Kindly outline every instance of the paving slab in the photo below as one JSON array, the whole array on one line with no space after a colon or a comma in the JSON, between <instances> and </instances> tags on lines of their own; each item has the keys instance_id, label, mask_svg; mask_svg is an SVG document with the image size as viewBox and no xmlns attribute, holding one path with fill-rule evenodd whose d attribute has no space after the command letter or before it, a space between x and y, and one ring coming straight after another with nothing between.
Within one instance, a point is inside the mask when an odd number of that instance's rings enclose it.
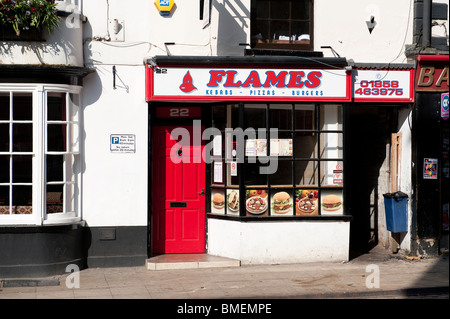
<instances>
[{"instance_id":1,"label":"paving slab","mask_svg":"<svg viewBox=\"0 0 450 319\"><path fill-rule=\"evenodd\" d=\"M177 269L172 268L149 270L147 266L110 268L90 268L82 270L78 273L79 283L77 287L66 286L66 279L70 279L69 274L51 278L35 279L53 283L56 278L60 285L43 286L34 281L35 286L16 286L0 285L0 299L168 299L172 300L195 299L240 299L244 298L259 299L337 299L428 298L448 298L449 274L448 254L432 258L424 258L417 260L410 260L398 255L393 255L385 250L376 249L369 252L370 256L363 255L348 262L328 262L268 265L251 265L232 263L228 266L201 268L200 263L220 263L223 259L206 256L166 256L151 261L156 264L191 263L193 268ZM378 269L379 287L372 287L366 283L375 273L370 269Z\"/></svg>"}]
</instances>

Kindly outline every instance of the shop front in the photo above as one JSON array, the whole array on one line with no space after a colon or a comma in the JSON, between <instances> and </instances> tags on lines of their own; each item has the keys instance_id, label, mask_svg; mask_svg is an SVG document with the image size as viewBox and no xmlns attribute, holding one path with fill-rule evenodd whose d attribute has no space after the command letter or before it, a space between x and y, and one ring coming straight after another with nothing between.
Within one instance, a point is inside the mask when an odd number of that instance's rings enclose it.
<instances>
[{"instance_id":1,"label":"shop front","mask_svg":"<svg viewBox=\"0 0 450 319\"><path fill-rule=\"evenodd\" d=\"M64 272L68 265L75 265L80 268L85 267L86 258L83 227L85 223L81 217L81 152L80 140L82 123L81 106L82 80L91 71L82 67L42 65L3 65L0 69L0 271L1 277L48 276Z\"/></svg>"},{"instance_id":2,"label":"shop front","mask_svg":"<svg viewBox=\"0 0 450 319\"><path fill-rule=\"evenodd\" d=\"M346 199L344 145L344 121L348 104L352 98L352 74L345 59L339 58L259 57L190 57L157 56L147 61L146 74L146 97L150 110L150 171L149 181L151 225L151 254L172 253L205 253L238 259L245 263L272 263L318 261L340 261L349 259L349 238L351 217L345 207Z\"/></svg>"},{"instance_id":3,"label":"shop front","mask_svg":"<svg viewBox=\"0 0 450 319\"><path fill-rule=\"evenodd\" d=\"M379 245L396 252L400 249L410 250L410 230L397 233L391 232L386 222L386 211L384 199L384 194L400 192L406 194L411 198L412 189L411 174L412 166L411 141L412 115L414 99L414 64L406 63L399 64L359 63L353 65L353 99L348 108L346 127L346 151L345 155L346 169L346 186L348 190L346 201L346 208L352 216L352 224L350 236L350 251L355 255L369 251L374 245ZM407 210L408 227L412 226L410 205L413 200L409 200Z\"/></svg>"},{"instance_id":4,"label":"shop front","mask_svg":"<svg viewBox=\"0 0 450 319\"><path fill-rule=\"evenodd\" d=\"M414 129L414 160L416 164L413 172L415 191L414 211L415 221L413 231L414 240L412 250L419 255L436 255L443 251L448 250L448 223L450 195L449 158L449 130L450 126L449 113L449 55L417 55L417 67L415 80L416 100L413 125Z\"/></svg>"}]
</instances>

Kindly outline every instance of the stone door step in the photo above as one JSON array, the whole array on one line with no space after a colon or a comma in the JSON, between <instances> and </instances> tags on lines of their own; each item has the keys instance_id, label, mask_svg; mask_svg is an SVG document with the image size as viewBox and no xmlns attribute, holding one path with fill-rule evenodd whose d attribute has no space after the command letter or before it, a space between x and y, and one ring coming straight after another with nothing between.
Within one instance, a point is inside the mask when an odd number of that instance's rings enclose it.
<instances>
[{"instance_id":1,"label":"stone door step","mask_svg":"<svg viewBox=\"0 0 450 319\"><path fill-rule=\"evenodd\" d=\"M152 257L146 260L146 266L148 270L158 270L181 269L209 268L220 267L240 267L240 262L239 260L223 257L215 256L207 254L165 254Z\"/></svg>"}]
</instances>

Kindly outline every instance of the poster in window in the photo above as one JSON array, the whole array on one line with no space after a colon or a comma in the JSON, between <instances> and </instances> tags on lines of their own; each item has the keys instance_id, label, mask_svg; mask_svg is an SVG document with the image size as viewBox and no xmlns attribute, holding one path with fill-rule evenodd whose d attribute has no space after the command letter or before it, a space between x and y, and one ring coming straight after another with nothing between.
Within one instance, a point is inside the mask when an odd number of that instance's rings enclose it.
<instances>
[{"instance_id":1,"label":"poster in window","mask_svg":"<svg viewBox=\"0 0 450 319\"><path fill-rule=\"evenodd\" d=\"M438 165L438 159L430 158L426 158L425 157L424 162L423 179L437 179Z\"/></svg>"},{"instance_id":2,"label":"poster in window","mask_svg":"<svg viewBox=\"0 0 450 319\"><path fill-rule=\"evenodd\" d=\"M331 186L342 186L343 184L344 177L343 162L341 161L322 161L321 164L321 171L322 185Z\"/></svg>"},{"instance_id":3,"label":"poster in window","mask_svg":"<svg viewBox=\"0 0 450 319\"><path fill-rule=\"evenodd\" d=\"M213 139L213 156L222 156L222 139L221 135L215 135Z\"/></svg>"},{"instance_id":4,"label":"poster in window","mask_svg":"<svg viewBox=\"0 0 450 319\"><path fill-rule=\"evenodd\" d=\"M293 215L293 202L291 194L285 191L279 191L274 193L271 199L271 214L274 216L280 216Z\"/></svg>"},{"instance_id":5,"label":"poster in window","mask_svg":"<svg viewBox=\"0 0 450 319\"><path fill-rule=\"evenodd\" d=\"M320 198L320 209L321 215L343 215L343 196L341 190L322 190Z\"/></svg>"},{"instance_id":6,"label":"poster in window","mask_svg":"<svg viewBox=\"0 0 450 319\"><path fill-rule=\"evenodd\" d=\"M222 162L214 162L214 175L213 179L214 183L223 183L223 166Z\"/></svg>"},{"instance_id":7,"label":"poster in window","mask_svg":"<svg viewBox=\"0 0 450 319\"><path fill-rule=\"evenodd\" d=\"M318 190L308 189L297 189L295 193L295 214L298 215L309 216L318 215L319 209L319 199Z\"/></svg>"},{"instance_id":8,"label":"poster in window","mask_svg":"<svg viewBox=\"0 0 450 319\"><path fill-rule=\"evenodd\" d=\"M273 156L292 156L292 149L293 151L292 143L292 139L271 139L270 142L270 155Z\"/></svg>"},{"instance_id":9,"label":"poster in window","mask_svg":"<svg viewBox=\"0 0 450 319\"><path fill-rule=\"evenodd\" d=\"M268 194L266 190L256 189L246 190L246 216L268 216Z\"/></svg>"},{"instance_id":10,"label":"poster in window","mask_svg":"<svg viewBox=\"0 0 450 319\"><path fill-rule=\"evenodd\" d=\"M247 141L246 139L245 155L248 156L266 156L267 154L267 140L265 139L248 139Z\"/></svg>"},{"instance_id":11,"label":"poster in window","mask_svg":"<svg viewBox=\"0 0 450 319\"><path fill-rule=\"evenodd\" d=\"M237 163L236 161L232 161L230 164L230 175L233 176L238 176L237 173L238 168Z\"/></svg>"},{"instance_id":12,"label":"poster in window","mask_svg":"<svg viewBox=\"0 0 450 319\"><path fill-rule=\"evenodd\" d=\"M227 192L227 214L235 215L239 215L240 204L239 199L239 190L237 189L228 189Z\"/></svg>"},{"instance_id":13,"label":"poster in window","mask_svg":"<svg viewBox=\"0 0 450 319\"><path fill-rule=\"evenodd\" d=\"M225 202L224 191L220 190L213 190L211 193L211 212L213 213L220 214L224 214L225 212Z\"/></svg>"}]
</instances>

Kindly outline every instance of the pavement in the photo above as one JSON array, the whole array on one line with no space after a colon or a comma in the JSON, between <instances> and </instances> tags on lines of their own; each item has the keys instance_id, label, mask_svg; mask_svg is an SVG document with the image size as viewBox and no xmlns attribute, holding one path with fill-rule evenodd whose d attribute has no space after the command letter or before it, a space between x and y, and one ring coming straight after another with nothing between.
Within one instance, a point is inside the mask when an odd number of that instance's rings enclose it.
<instances>
[{"instance_id":1,"label":"pavement","mask_svg":"<svg viewBox=\"0 0 450 319\"><path fill-rule=\"evenodd\" d=\"M189 308L189 303L204 300L258 299L263 300L333 299L449 299L449 260L448 253L435 257L417 259L400 253L393 254L379 245L368 252L346 262L322 262L294 264L259 265L227 264L225 259L218 259L210 263L192 262L181 269L166 267L159 268L149 261L145 266L112 268L90 268L75 272L48 278L40 278L0 279L0 305L7 299L152 299L157 302L162 299L175 300L182 313L201 309ZM248 311L248 309L231 308L232 311ZM249 311L257 311L255 307Z\"/></svg>"}]
</instances>

